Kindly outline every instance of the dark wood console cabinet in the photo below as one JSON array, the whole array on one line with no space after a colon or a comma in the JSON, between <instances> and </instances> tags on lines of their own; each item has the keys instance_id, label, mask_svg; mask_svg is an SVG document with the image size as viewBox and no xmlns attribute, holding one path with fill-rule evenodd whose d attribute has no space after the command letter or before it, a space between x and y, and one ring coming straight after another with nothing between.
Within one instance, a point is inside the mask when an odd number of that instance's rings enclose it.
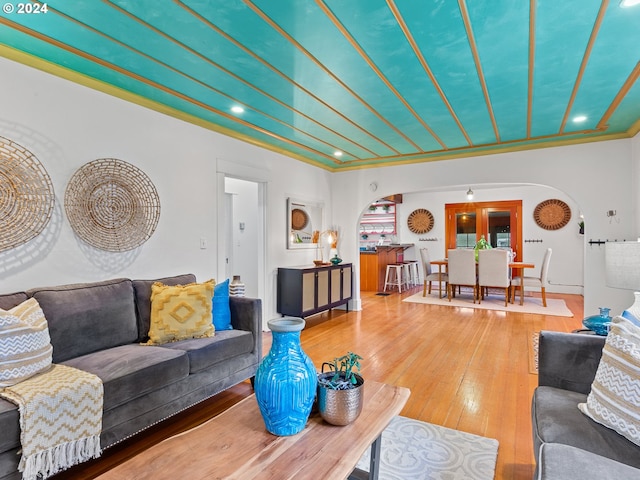
<instances>
[{"instance_id":1,"label":"dark wood console cabinet","mask_svg":"<svg viewBox=\"0 0 640 480\"><path fill-rule=\"evenodd\" d=\"M316 267L310 266L278 268L277 283L277 310L279 314L300 317L308 316L346 304L352 297L352 263Z\"/></svg>"}]
</instances>

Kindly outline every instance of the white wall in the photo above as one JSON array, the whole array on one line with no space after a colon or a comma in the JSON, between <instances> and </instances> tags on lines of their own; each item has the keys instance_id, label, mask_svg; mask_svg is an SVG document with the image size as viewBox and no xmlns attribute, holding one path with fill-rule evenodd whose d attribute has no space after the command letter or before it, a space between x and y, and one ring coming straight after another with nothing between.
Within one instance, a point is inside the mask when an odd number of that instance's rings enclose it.
<instances>
[{"instance_id":1,"label":"white wall","mask_svg":"<svg viewBox=\"0 0 640 480\"><path fill-rule=\"evenodd\" d=\"M499 185L526 184L546 186L563 193L585 216L585 243L590 239L633 239L636 233L636 210L632 200L637 181L632 169L632 140L618 140L474 157L445 161L341 172L334 175L332 190L334 222L343 228L344 233L340 252L344 260L358 263L358 217L374 199L397 193L456 190L462 196L470 186L479 193L485 185L493 188ZM598 306L610 306L613 312L619 312L633 301L632 293L606 287L604 281L604 248L585 244L584 281L585 313L597 311ZM611 221L606 215L607 210L617 210L617 221ZM537 232L524 230L525 238L538 237ZM535 204L532 200L524 215L531 215ZM374 181L379 187L374 193L369 186ZM568 228L575 232L575 225ZM359 308L356 300L353 308Z\"/></svg>"},{"instance_id":2,"label":"white wall","mask_svg":"<svg viewBox=\"0 0 640 480\"><path fill-rule=\"evenodd\" d=\"M276 153L253 146L76 84L0 57L0 135L22 145L35 154L52 178L56 199L55 213L45 231L35 239L17 248L0 252L0 294L38 286L102 280L115 277L150 278L192 272L201 280L220 277L225 271L217 245L218 233L225 216L221 214L225 175L264 182L265 197L258 200L266 205L265 232L267 253L259 270L266 279L263 297L264 321L275 316L275 277L278 266L311 264L313 251L286 251L286 198L292 196L326 201L330 194L330 173ZM158 191L161 204L160 220L153 236L139 248L125 253L107 253L86 245L75 237L63 211L64 190L72 174L85 163L104 157L117 158L135 165L148 175ZM200 249L200 240L208 238L208 249Z\"/></svg>"}]
</instances>

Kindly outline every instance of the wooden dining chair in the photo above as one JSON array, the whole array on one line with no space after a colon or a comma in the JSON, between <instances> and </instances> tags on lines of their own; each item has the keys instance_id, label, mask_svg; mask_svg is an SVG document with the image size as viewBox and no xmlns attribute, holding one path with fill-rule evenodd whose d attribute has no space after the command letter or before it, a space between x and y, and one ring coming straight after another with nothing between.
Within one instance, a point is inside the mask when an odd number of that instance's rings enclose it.
<instances>
[{"instance_id":1,"label":"wooden dining chair","mask_svg":"<svg viewBox=\"0 0 640 480\"><path fill-rule=\"evenodd\" d=\"M503 289L505 306L508 307L510 284L510 271L509 266L510 258L508 250L494 249L480 250L478 253L478 274L479 296L479 303L481 303L487 288L498 288Z\"/></svg>"},{"instance_id":2,"label":"wooden dining chair","mask_svg":"<svg viewBox=\"0 0 640 480\"><path fill-rule=\"evenodd\" d=\"M447 290L448 280L448 273L443 273L433 272L429 252L427 248L421 248L420 252L423 268L424 275L423 296L426 296L427 290L429 294L431 294L432 286L432 282L443 282L445 287L445 291ZM442 287L442 283L439 283L438 288L439 298L441 298Z\"/></svg>"},{"instance_id":3,"label":"wooden dining chair","mask_svg":"<svg viewBox=\"0 0 640 480\"><path fill-rule=\"evenodd\" d=\"M548 284L548 270L552 253L552 249L548 248L545 253L543 260L539 277L527 276L522 277L522 282L520 277L514 277L511 282L511 300L513 303L515 296L515 292L517 288L522 288L522 284L528 287L535 287L540 288L541 292L543 306L547 307L546 296L546 287Z\"/></svg>"},{"instance_id":4,"label":"wooden dining chair","mask_svg":"<svg viewBox=\"0 0 640 480\"><path fill-rule=\"evenodd\" d=\"M448 278L449 282L448 291L448 296L449 302L455 295L455 286L468 286L473 288L473 304L477 297L478 288L477 283L476 270L475 253L473 249L450 249L448 252Z\"/></svg>"}]
</instances>

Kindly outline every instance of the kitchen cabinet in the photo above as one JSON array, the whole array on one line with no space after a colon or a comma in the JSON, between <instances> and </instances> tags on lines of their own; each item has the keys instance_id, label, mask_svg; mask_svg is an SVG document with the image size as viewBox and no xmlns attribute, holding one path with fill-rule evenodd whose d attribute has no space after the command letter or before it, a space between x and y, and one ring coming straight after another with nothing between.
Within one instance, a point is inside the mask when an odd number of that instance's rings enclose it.
<instances>
[{"instance_id":1,"label":"kitchen cabinet","mask_svg":"<svg viewBox=\"0 0 640 480\"><path fill-rule=\"evenodd\" d=\"M301 317L313 315L348 303L352 296L352 263L322 266L316 267L312 266L286 267L278 268L277 283L277 310L279 314Z\"/></svg>"},{"instance_id":2,"label":"kitchen cabinet","mask_svg":"<svg viewBox=\"0 0 640 480\"><path fill-rule=\"evenodd\" d=\"M375 251L364 251L360 253L360 291L370 291L383 292L384 288L387 265L402 262L404 258L404 252L406 249L415 246L412 244L394 244L396 245L377 246Z\"/></svg>"}]
</instances>

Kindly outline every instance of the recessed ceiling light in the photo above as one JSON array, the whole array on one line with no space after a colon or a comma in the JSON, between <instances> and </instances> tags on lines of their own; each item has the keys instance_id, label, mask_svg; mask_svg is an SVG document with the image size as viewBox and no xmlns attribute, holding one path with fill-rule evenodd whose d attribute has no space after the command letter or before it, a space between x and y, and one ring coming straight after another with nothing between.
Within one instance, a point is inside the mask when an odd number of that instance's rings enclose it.
<instances>
[{"instance_id":1,"label":"recessed ceiling light","mask_svg":"<svg viewBox=\"0 0 640 480\"><path fill-rule=\"evenodd\" d=\"M334 154L334 156L339 157L340 157L344 154L343 153L342 151L335 151Z\"/></svg>"},{"instance_id":2,"label":"recessed ceiling light","mask_svg":"<svg viewBox=\"0 0 640 480\"><path fill-rule=\"evenodd\" d=\"M578 115L573 118L573 122L577 123L581 123L587 120L588 117L584 115Z\"/></svg>"},{"instance_id":3,"label":"recessed ceiling light","mask_svg":"<svg viewBox=\"0 0 640 480\"><path fill-rule=\"evenodd\" d=\"M640 0L621 0L620 5L622 8L626 8L634 6L640 4Z\"/></svg>"},{"instance_id":4,"label":"recessed ceiling light","mask_svg":"<svg viewBox=\"0 0 640 480\"><path fill-rule=\"evenodd\" d=\"M235 113L243 113L245 111L243 107L239 106L233 106L232 108L231 106L231 111Z\"/></svg>"}]
</instances>

